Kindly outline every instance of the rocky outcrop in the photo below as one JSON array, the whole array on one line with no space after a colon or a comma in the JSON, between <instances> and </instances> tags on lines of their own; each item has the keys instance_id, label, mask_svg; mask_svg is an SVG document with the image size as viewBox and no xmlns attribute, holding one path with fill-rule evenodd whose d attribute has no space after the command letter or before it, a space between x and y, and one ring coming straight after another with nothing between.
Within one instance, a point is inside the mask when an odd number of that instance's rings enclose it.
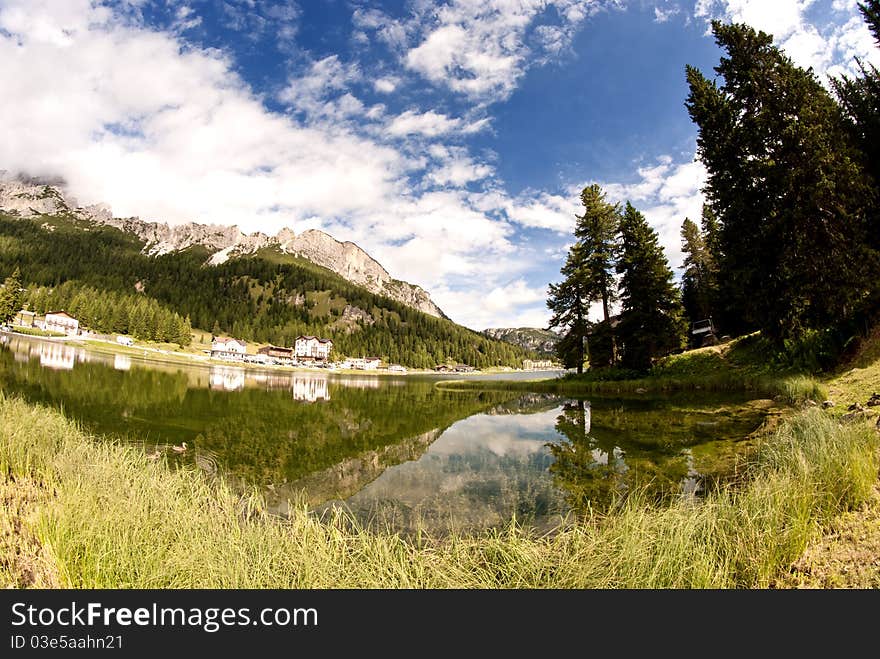
<instances>
[{"instance_id":1,"label":"rocky outcrop","mask_svg":"<svg viewBox=\"0 0 880 659\"><path fill-rule=\"evenodd\" d=\"M483 334L492 339L500 340L549 356L554 355L554 349L561 337L553 331L537 328L492 328L483 330Z\"/></svg>"},{"instance_id":2,"label":"rocky outcrop","mask_svg":"<svg viewBox=\"0 0 880 659\"><path fill-rule=\"evenodd\" d=\"M396 280L374 259L354 243L338 241L331 236L319 230L308 230L298 235L289 230L284 230L275 239L287 238L279 243L282 251L301 257L336 273L351 282L363 287L372 292L395 300L433 316L444 317L443 313L433 302L427 292L421 287Z\"/></svg>"},{"instance_id":3,"label":"rocky outcrop","mask_svg":"<svg viewBox=\"0 0 880 659\"><path fill-rule=\"evenodd\" d=\"M275 246L285 252L305 259L330 270L352 283L433 316L446 317L426 291L418 286L392 278L385 268L353 242L340 242L322 231L308 230L298 235L286 227L273 237L260 232L245 234L236 226L189 223L174 225L144 221L136 217L122 218L114 217L110 208L102 204L81 207L58 187L10 178L0 177L0 210L22 217L66 214L78 219L114 227L136 236L145 243L144 252L154 256L198 246L208 249L212 254L207 263L218 266L231 258L251 254L263 248Z\"/></svg>"},{"instance_id":4,"label":"rocky outcrop","mask_svg":"<svg viewBox=\"0 0 880 659\"><path fill-rule=\"evenodd\" d=\"M70 209L61 192L53 186L28 183L15 179L0 179L0 209L7 213L24 217L31 217L46 214L56 215L68 212Z\"/></svg>"}]
</instances>

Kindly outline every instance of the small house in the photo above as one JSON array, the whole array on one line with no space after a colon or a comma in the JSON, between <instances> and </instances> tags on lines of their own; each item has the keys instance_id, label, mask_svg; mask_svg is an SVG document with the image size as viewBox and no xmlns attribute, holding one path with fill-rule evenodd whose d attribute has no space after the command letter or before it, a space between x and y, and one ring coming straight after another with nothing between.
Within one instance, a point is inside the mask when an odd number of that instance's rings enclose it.
<instances>
[{"instance_id":1,"label":"small house","mask_svg":"<svg viewBox=\"0 0 880 659\"><path fill-rule=\"evenodd\" d=\"M351 361L351 368L361 370L374 370L378 369L381 360L377 357L363 357L361 358L353 358Z\"/></svg>"},{"instance_id":2,"label":"small house","mask_svg":"<svg viewBox=\"0 0 880 659\"><path fill-rule=\"evenodd\" d=\"M247 352L246 343L240 340L232 338L216 338L212 339L211 357L235 361L243 361Z\"/></svg>"},{"instance_id":3,"label":"small house","mask_svg":"<svg viewBox=\"0 0 880 659\"><path fill-rule=\"evenodd\" d=\"M553 369L555 364L550 360L531 360L527 359L523 361L523 370L530 370Z\"/></svg>"},{"instance_id":4,"label":"small house","mask_svg":"<svg viewBox=\"0 0 880 659\"><path fill-rule=\"evenodd\" d=\"M36 313L25 309L18 311L14 320L14 324L23 327L36 327Z\"/></svg>"},{"instance_id":5,"label":"small house","mask_svg":"<svg viewBox=\"0 0 880 659\"><path fill-rule=\"evenodd\" d=\"M121 345L128 346L133 346L133 339L130 337L122 335L118 335L116 338L116 342Z\"/></svg>"},{"instance_id":6,"label":"small house","mask_svg":"<svg viewBox=\"0 0 880 659\"><path fill-rule=\"evenodd\" d=\"M79 332L79 321L64 311L54 311L46 314L43 324L44 331L62 333L71 336L76 336Z\"/></svg>"},{"instance_id":7,"label":"small house","mask_svg":"<svg viewBox=\"0 0 880 659\"><path fill-rule=\"evenodd\" d=\"M270 359L283 364L292 364L295 360L294 350L291 348L269 345L258 349L257 354L262 355Z\"/></svg>"}]
</instances>

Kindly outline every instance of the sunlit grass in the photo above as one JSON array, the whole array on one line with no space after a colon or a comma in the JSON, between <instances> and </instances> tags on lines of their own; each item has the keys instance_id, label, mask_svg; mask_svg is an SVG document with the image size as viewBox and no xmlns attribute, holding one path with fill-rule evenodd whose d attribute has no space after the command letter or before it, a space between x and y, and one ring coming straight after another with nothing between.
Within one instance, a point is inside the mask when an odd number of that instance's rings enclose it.
<instances>
[{"instance_id":1,"label":"sunlit grass","mask_svg":"<svg viewBox=\"0 0 880 659\"><path fill-rule=\"evenodd\" d=\"M542 536L515 525L475 534L406 537L388 532L368 531L340 511L317 517L301 503L293 506L289 519L271 516L257 492L241 497L219 481L210 481L195 470L171 469L134 448L94 438L59 413L6 397L0 398L0 468L8 492L23 477L44 489L36 514L14 521L35 537L58 585L75 588L767 588L798 556L823 523L866 499L877 476L877 434L867 424L841 425L819 410L805 411L764 439L742 485L658 508L636 492L608 516L574 520L552 534ZM0 571L6 585L17 585L14 557Z\"/></svg>"}]
</instances>

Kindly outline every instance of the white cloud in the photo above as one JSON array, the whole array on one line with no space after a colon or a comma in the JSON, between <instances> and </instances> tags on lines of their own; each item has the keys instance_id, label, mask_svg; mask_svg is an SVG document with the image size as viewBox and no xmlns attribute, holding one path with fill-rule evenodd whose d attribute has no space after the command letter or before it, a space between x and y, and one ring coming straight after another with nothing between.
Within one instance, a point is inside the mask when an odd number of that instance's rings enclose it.
<instances>
[{"instance_id":1,"label":"white cloud","mask_svg":"<svg viewBox=\"0 0 880 659\"><path fill-rule=\"evenodd\" d=\"M472 99L493 101L505 98L514 90L518 81L527 69L535 46L545 54L557 54L567 46L587 15L602 5L598 1L580 0L452 0L437 6L426 3L416 3L414 17L405 23L398 23L393 43L399 48L413 42L403 57L406 67L418 73L436 85L443 86ZM373 13L369 25L365 16L360 25L386 30L394 23ZM528 30L535 22L540 22L531 35ZM535 61L545 61L539 56Z\"/></svg>"},{"instance_id":2,"label":"white cloud","mask_svg":"<svg viewBox=\"0 0 880 659\"><path fill-rule=\"evenodd\" d=\"M389 77L378 78L374 82L374 89L378 92L388 94L394 92L400 82L397 78L389 76Z\"/></svg>"},{"instance_id":3,"label":"white cloud","mask_svg":"<svg viewBox=\"0 0 880 659\"><path fill-rule=\"evenodd\" d=\"M444 114L438 113L431 110L423 113L407 110L391 120L387 127L387 131L392 135L400 137L417 134L434 137L455 131L463 122L458 118L451 118Z\"/></svg>"},{"instance_id":4,"label":"white cloud","mask_svg":"<svg viewBox=\"0 0 880 659\"><path fill-rule=\"evenodd\" d=\"M665 23L672 17L680 13L680 7L674 6L666 9L662 9L659 7L654 7L655 22L660 23Z\"/></svg>"},{"instance_id":5,"label":"white cloud","mask_svg":"<svg viewBox=\"0 0 880 659\"><path fill-rule=\"evenodd\" d=\"M347 91L352 83L362 80L362 75L357 65L342 63L336 55L332 55L312 63L302 75L292 78L287 86L278 95L279 100L304 114L312 121L341 121L348 117L365 113L365 108L362 102Z\"/></svg>"},{"instance_id":6,"label":"white cloud","mask_svg":"<svg viewBox=\"0 0 880 659\"><path fill-rule=\"evenodd\" d=\"M569 234L574 230L575 216L579 208L576 202L577 198L577 192L567 196L555 195L544 192L538 192L522 196L517 200L503 200L503 206L508 217L513 221L523 226L528 227L547 229L560 233Z\"/></svg>"},{"instance_id":7,"label":"white cloud","mask_svg":"<svg viewBox=\"0 0 880 659\"><path fill-rule=\"evenodd\" d=\"M835 13L832 19L822 20L813 17L818 4L813 0L775 0L771 3L764 0L698 0L695 7L695 17L708 20L714 18L744 23L774 36L774 43L782 47L797 65L812 68L822 78L843 73L854 73L857 69L854 58L880 65L880 54L854 0L846 2L836 0L831 7Z\"/></svg>"},{"instance_id":8,"label":"white cloud","mask_svg":"<svg viewBox=\"0 0 880 659\"><path fill-rule=\"evenodd\" d=\"M606 192L608 201L623 203L629 201L645 215L648 222L657 233L671 268L677 273L683 262L680 234L681 225L686 216L699 224L704 198L701 191L706 182L706 170L702 163L696 160L675 164L670 156L660 156L655 165L638 168L638 180L625 183L613 182L599 183Z\"/></svg>"},{"instance_id":9,"label":"white cloud","mask_svg":"<svg viewBox=\"0 0 880 659\"><path fill-rule=\"evenodd\" d=\"M547 287L530 287L524 279L517 279L510 282L491 285L481 289L454 290L446 287L439 287L433 292L433 297L441 307L462 310L455 320L472 328L481 329L492 327L546 327L550 315L546 307Z\"/></svg>"}]
</instances>

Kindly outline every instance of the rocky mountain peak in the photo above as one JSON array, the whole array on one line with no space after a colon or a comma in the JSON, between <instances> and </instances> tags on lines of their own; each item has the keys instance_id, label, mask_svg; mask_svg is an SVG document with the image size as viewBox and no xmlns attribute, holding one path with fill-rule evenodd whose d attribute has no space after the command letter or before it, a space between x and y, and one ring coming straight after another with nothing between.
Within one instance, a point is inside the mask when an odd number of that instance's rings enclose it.
<instances>
[{"instance_id":1,"label":"rocky mountain peak","mask_svg":"<svg viewBox=\"0 0 880 659\"><path fill-rule=\"evenodd\" d=\"M197 246L206 247L212 253L207 263L217 266L230 258L251 254L266 247L276 246L285 252L305 259L334 272L352 283L436 317L446 317L422 287L392 278L385 268L353 242L342 242L319 230L311 229L298 234L285 227L275 237L259 232L245 234L236 226L194 223L174 224L144 221L137 217L117 218L105 203L81 207L59 186L3 176L0 171L0 209L9 214L26 218L47 215L69 214L76 218L114 227L136 236L145 243L144 252L154 256Z\"/></svg>"}]
</instances>

